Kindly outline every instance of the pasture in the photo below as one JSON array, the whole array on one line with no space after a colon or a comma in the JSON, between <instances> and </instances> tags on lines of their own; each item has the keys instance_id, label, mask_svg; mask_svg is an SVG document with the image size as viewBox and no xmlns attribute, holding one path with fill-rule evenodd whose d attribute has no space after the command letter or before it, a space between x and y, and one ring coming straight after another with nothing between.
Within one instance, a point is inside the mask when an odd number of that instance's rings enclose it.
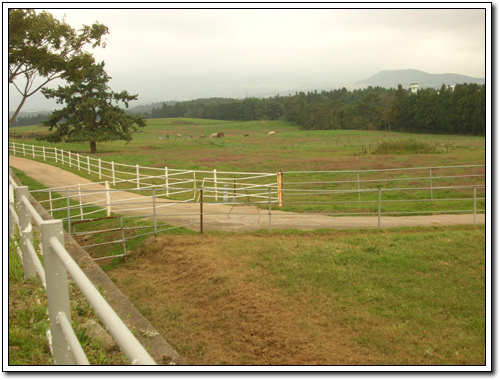
<instances>
[{"instance_id":1,"label":"pasture","mask_svg":"<svg viewBox=\"0 0 500 380\"><path fill-rule=\"evenodd\" d=\"M166 166L173 169L262 172L294 171L359 170L456 165L485 164L485 137L412 134L395 132L342 130L320 131L305 131L292 124L281 121L260 121L238 122L180 118L176 119L148 119L148 126L133 134L133 140L127 144L122 141L97 143L98 153L91 157L115 162L162 168ZM390 154L374 153L377 143L388 142L403 142L411 139L427 142L430 148L439 143L439 147L427 152L412 151L397 152ZM11 141L29 144L53 146L84 155L89 155L89 143L49 143L33 139L10 138ZM16 127L12 132L18 134L47 133L47 127ZM224 132L224 138L209 138L212 133ZM363 146L368 149L368 153L363 153ZM275 131L275 135L268 135L270 131Z\"/></svg>"},{"instance_id":2,"label":"pasture","mask_svg":"<svg viewBox=\"0 0 500 380\"><path fill-rule=\"evenodd\" d=\"M170 232L143 241L132 250L130 260L107 267L110 277L142 313L191 365L484 365L486 353L485 287L486 283L485 227L461 226L382 230L378 231L356 230L303 232L289 231L242 233L211 232L201 235L185 230ZM229 122L189 119L154 119L126 145L121 141L98 144L95 159L162 168L254 172L354 170L485 164L485 137L422 135L380 131L303 131L288 123L279 121ZM57 147L87 156L89 148L87 143L49 143L32 139L13 138L16 142ZM375 148L381 143L390 143L396 147L411 139L427 143L428 151L396 150L389 154ZM15 128L18 133L45 132L41 127ZM225 133L223 138L210 138L211 133Z\"/></svg>"},{"instance_id":3,"label":"pasture","mask_svg":"<svg viewBox=\"0 0 500 380\"><path fill-rule=\"evenodd\" d=\"M189 363L195 365L485 365L485 359L485 232L484 227L436 227L382 231L319 231L313 232L283 231L270 235L264 232L249 233L165 234L156 239L150 238L138 247L127 262L108 271L108 275L136 306Z\"/></svg>"},{"instance_id":4,"label":"pasture","mask_svg":"<svg viewBox=\"0 0 500 380\"><path fill-rule=\"evenodd\" d=\"M346 171L469 165L480 165L485 163L485 138L478 137L437 135L420 135L383 131L356 131L352 130L304 131L289 123L280 121L261 121L239 122L178 118L180 119L149 119L147 127L134 134L134 138L129 144L119 141L98 144L98 152L92 158L110 162L156 168L150 175L159 175L162 168L191 170L272 173L285 172L284 180L285 196L284 211L344 213L371 213L377 210L377 193L361 195L355 193L339 195L301 195L299 190L357 190L356 173L334 175L317 173L302 174L298 175L290 172L313 171ZM472 210L472 201L447 202L446 206L423 202L401 203L408 199L429 199L429 191L413 190L409 193L384 194L384 199L396 202L384 204L384 212L433 212L441 210ZM361 181L401 176L408 179L397 178L398 187L423 188L430 186L430 180L414 180L415 177L429 178L429 169L418 172L402 172L362 174ZM29 144L52 146L83 155L88 155L88 145L84 143L64 143L54 144L26 139L11 139L27 144L29 153ZM474 185L481 182L478 177L458 178L454 180L434 180L433 187ZM484 175L484 168L473 168L464 173L459 170L435 171L434 176ZM384 181L362 183L361 189L391 188L396 185ZM16 134L46 133L46 128L34 127L24 127L15 129ZM473 199L472 188L455 192L452 198ZM432 199L450 199L450 190L433 191ZM89 179L97 180L83 170L79 171L67 165L63 167ZM198 175L197 187L214 186L211 181L204 182ZM477 210L484 210L484 201L479 201ZM255 183L266 184L270 180L256 180ZM484 197L484 190L480 190L477 197ZM175 195L173 199L186 200ZM194 185L187 182L182 187ZM162 181L158 179L157 184L161 187ZM223 132L223 137L216 136ZM306 184L293 185L302 182Z\"/></svg>"}]
</instances>

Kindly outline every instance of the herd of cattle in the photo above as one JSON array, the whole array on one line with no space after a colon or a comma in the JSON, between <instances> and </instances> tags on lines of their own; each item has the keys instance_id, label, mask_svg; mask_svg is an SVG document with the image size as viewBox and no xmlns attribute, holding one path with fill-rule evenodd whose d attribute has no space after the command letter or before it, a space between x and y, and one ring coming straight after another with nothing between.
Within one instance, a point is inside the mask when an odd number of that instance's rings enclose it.
<instances>
[{"instance_id":1,"label":"herd of cattle","mask_svg":"<svg viewBox=\"0 0 500 380\"><path fill-rule=\"evenodd\" d=\"M208 137L213 138L222 138L224 137L224 133L220 132L216 133L213 133ZM203 134L199 136L198 139L205 139L206 136ZM268 131L268 136L276 134L275 133L275 131L270 131L269 133ZM181 138L182 136L182 134L177 134L175 135L177 138ZM250 136L249 133L245 133L244 136L246 138ZM194 138L193 134L189 134L189 136L192 140ZM171 135L167 134L165 139L169 139ZM161 136L160 139L162 139Z\"/></svg>"}]
</instances>

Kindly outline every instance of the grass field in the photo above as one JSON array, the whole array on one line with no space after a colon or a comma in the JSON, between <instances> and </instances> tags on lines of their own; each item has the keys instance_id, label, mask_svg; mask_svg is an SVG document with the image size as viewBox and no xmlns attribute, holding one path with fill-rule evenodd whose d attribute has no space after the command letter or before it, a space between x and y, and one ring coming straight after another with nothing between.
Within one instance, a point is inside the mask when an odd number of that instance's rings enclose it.
<instances>
[{"instance_id":1,"label":"grass field","mask_svg":"<svg viewBox=\"0 0 500 380\"><path fill-rule=\"evenodd\" d=\"M98 144L98 154L91 157L103 161L157 168L151 175L161 175L164 168L174 169L271 173L283 171L285 188L288 193L283 210L302 212L352 213L374 213L378 207L376 193L363 195L363 200L371 203L361 204L358 194L331 196L296 195L292 189L321 190L356 190L356 173L342 174L315 173L305 174L293 174L298 171L348 171L485 164L485 138L475 137L432 135L415 135L404 133L380 131L304 131L289 123L278 121L235 122L189 119L150 119L146 128L135 134L133 141L126 145L122 141ZM437 206L426 202L396 203L402 199L429 199L429 191L413 191L407 194L393 193L385 195L384 199L394 203L384 203L383 212L432 212L443 210L445 204L447 210L472 210L472 201L441 203ZM429 180L415 180L411 177L429 177L429 170L425 169L417 172L393 172L362 174L360 180L382 179L393 176L407 176L407 181L398 180L398 187L426 187L430 185ZM68 143L52 144L26 139L12 139L17 142L27 144L27 155L30 159L30 144L51 146L88 156L88 146L84 143ZM452 180L434 179L433 186L461 186L481 183L485 181L471 177ZM457 191L435 191L431 196L436 199L459 198L472 198L472 189ZM391 188L395 184L382 181L363 183L362 187L370 189ZM16 128L16 133L45 133L47 128L33 127ZM96 181L95 175L59 164L54 164ZM442 169L433 172L435 177L442 175L462 175L464 172ZM464 174L484 175L485 168L473 168ZM210 134L220 131L226 135L223 139L209 138ZM345 184L321 185L325 181L352 181ZM276 181L263 178L254 182L263 184ZM484 211L485 204L481 200L476 207ZM477 197L484 197L484 190L479 189ZM307 183L303 185L288 185L300 181ZM270 130L276 131L275 135L267 136ZM204 186L199 177L197 187ZM213 186L209 181L205 186ZM108 163L108 175L111 169Z\"/></svg>"},{"instance_id":2,"label":"grass field","mask_svg":"<svg viewBox=\"0 0 500 380\"><path fill-rule=\"evenodd\" d=\"M191 365L485 365L485 227L441 227L382 231L320 231L312 232L284 231L270 235L265 233L210 233L203 235L166 235L150 240L138 247L126 263L108 272L109 276L170 343Z\"/></svg>"},{"instance_id":3,"label":"grass field","mask_svg":"<svg viewBox=\"0 0 500 380\"><path fill-rule=\"evenodd\" d=\"M485 156L485 138L476 136L418 135L398 132L341 130L323 131L304 131L289 123L280 121L260 121L239 122L193 119L150 119L147 126L133 135L133 139L128 145L122 141L98 143L98 153L92 157L110 161L162 168L165 167L181 169L258 172L340 170L359 170L452 165L484 164ZM362 146L373 147L369 152L375 151L376 144L384 142L402 143L410 139L427 142L430 148L439 143L442 149L432 149L429 153L405 151L401 155L397 151L393 154L371 153L363 154ZM29 144L53 146L84 155L89 155L88 143L50 143L28 139L11 138L11 141ZM15 128L16 134L29 133L47 133L47 128L33 126ZM209 139L210 133L223 132L226 137L219 139ZM271 130L277 132L272 136L266 135ZM206 139L198 139L203 133ZM243 137L247 132L250 137ZM182 134L179 139L175 134ZM171 138L166 139L167 133Z\"/></svg>"},{"instance_id":4,"label":"grass field","mask_svg":"<svg viewBox=\"0 0 500 380\"><path fill-rule=\"evenodd\" d=\"M284 231L245 233L208 232L203 235L184 230L165 233L155 239L151 237L136 244L127 262L106 267L109 276L172 346L192 365L485 365L486 355L485 291L487 263L485 249L486 227L461 226L381 230L316 231L312 232ZM305 170L360 170L448 165L485 164L485 139L476 137L419 135L374 131L303 131L285 122L225 122L183 119L158 119L148 121L148 126L127 145L122 142L99 144L96 158L123 163L186 169L271 172ZM399 144L412 139L424 140L432 147L438 143L444 150L433 149L426 153L396 152ZM82 143L51 144L27 139L12 139L20 143L53 146L87 155L89 147ZM377 143L390 141L396 148L391 154L373 152ZM225 132L224 139L208 139L212 132ZM22 127L15 131L30 133L44 128ZM40 186L15 173L31 187ZM277 131L273 137L266 134L269 130ZM19 296L10 292L9 301ZM196 138L205 133L206 139Z\"/></svg>"}]
</instances>

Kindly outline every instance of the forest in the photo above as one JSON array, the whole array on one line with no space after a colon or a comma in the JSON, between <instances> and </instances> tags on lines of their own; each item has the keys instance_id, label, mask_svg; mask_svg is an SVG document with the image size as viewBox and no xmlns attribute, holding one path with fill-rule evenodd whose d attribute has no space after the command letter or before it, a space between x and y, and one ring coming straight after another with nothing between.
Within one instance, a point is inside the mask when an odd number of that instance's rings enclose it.
<instances>
[{"instance_id":1,"label":"forest","mask_svg":"<svg viewBox=\"0 0 500 380\"><path fill-rule=\"evenodd\" d=\"M395 89L387 89L379 87L368 87L364 89L350 91L345 88L328 91L299 92L292 96L276 96L262 99L256 98L246 98L241 100L222 98L199 99L177 103L173 105L164 104L160 107L152 109L150 114L144 115L149 118L182 117L243 121L258 120L273 120L280 119L294 123L306 130L327 130L344 129L367 130L387 130L420 133L477 135L484 136L486 132L486 92L485 85L463 83L452 87L444 85L438 90L431 88L421 89L414 94L400 85Z\"/></svg>"},{"instance_id":2,"label":"forest","mask_svg":"<svg viewBox=\"0 0 500 380\"><path fill-rule=\"evenodd\" d=\"M50 115L50 113L39 113L39 114L27 116L18 116L13 122L11 126L12 127L16 127L34 125L40 124L44 121L48 119Z\"/></svg>"}]
</instances>

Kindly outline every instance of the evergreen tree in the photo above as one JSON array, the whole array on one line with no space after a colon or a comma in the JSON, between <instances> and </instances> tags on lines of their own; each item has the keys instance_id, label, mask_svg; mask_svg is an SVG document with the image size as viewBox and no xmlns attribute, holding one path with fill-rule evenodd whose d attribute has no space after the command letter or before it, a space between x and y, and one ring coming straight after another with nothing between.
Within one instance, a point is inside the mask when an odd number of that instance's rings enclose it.
<instances>
[{"instance_id":1,"label":"evergreen tree","mask_svg":"<svg viewBox=\"0 0 500 380\"><path fill-rule=\"evenodd\" d=\"M92 65L83 80L72 83L64 88L60 86L56 89L42 89L43 94L48 98L55 98L59 104L67 103L63 109L54 111L44 125L49 126L51 131L55 129L52 133L43 138L49 141L58 142L63 140L70 141L89 141L91 153L97 153L97 142L121 140L128 142L132 140L132 132L146 126L146 121L143 116L129 115L116 104L124 103L127 108L130 101L137 99L137 95L131 95L124 91L117 93L110 90L107 83L111 78L107 75L104 69L104 62Z\"/></svg>"},{"instance_id":2,"label":"evergreen tree","mask_svg":"<svg viewBox=\"0 0 500 380\"><path fill-rule=\"evenodd\" d=\"M406 90L403 89L401 84L399 84L394 97L390 112L390 117L393 122L395 127L397 131L401 131L406 128L405 123L405 111L407 102L407 98L408 94Z\"/></svg>"}]
</instances>

